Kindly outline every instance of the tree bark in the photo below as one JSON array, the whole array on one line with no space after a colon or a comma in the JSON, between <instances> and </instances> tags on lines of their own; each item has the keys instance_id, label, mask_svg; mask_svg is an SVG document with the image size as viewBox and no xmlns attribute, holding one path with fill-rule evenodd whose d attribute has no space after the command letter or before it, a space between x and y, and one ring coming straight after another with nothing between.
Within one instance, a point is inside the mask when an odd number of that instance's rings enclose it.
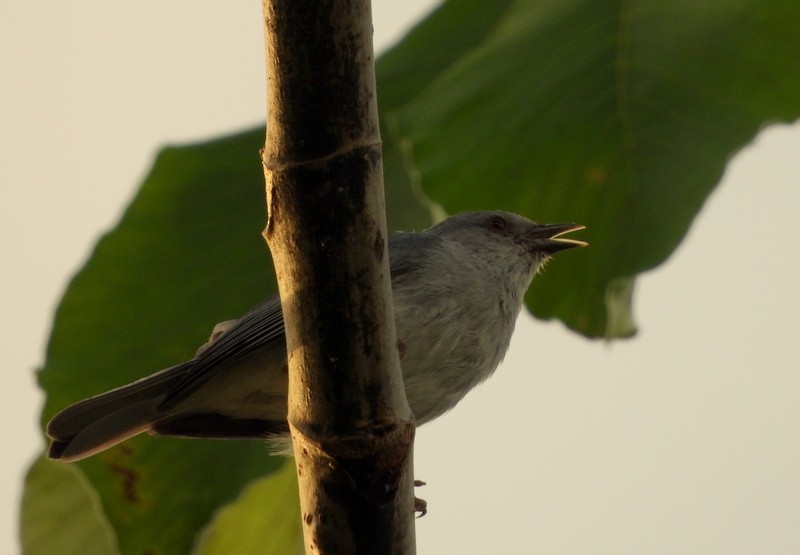
<instances>
[{"instance_id":1,"label":"tree bark","mask_svg":"<svg viewBox=\"0 0 800 555\"><path fill-rule=\"evenodd\" d=\"M413 445L414 425L403 387L392 308L382 178L381 149L376 102L370 0L263 0L267 61L267 141L262 156L266 177L268 222L264 233L274 257L284 315L289 359L289 422L297 468L306 553L414 553Z\"/></svg>"}]
</instances>

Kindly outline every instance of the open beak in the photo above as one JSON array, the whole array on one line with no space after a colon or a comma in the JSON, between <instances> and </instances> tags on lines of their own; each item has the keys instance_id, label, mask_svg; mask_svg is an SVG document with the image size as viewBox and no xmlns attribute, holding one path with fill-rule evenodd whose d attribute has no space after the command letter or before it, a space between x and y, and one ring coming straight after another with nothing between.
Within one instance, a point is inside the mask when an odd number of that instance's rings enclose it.
<instances>
[{"instance_id":1,"label":"open beak","mask_svg":"<svg viewBox=\"0 0 800 555\"><path fill-rule=\"evenodd\" d=\"M576 247L583 247L588 246L588 243L578 240L563 238L560 236L575 231L585 229L585 226L578 224L568 223L566 224L538 224L525 236L525 240L531 252L543 252L551 255L560 251Z\"/></svg>"}]
</instances>

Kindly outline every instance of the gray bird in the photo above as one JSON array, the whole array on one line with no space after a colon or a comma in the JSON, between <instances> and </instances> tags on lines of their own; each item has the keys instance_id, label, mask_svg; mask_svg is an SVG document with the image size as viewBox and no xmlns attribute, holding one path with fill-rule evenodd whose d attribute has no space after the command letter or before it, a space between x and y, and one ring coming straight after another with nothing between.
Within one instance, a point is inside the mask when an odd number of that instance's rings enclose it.
<instances>
[{"instance_id":1,"label":"gray bird","mask_svg":"<svg viewBox=\"0 0 800 555\"><path fill-rule=\"evenodd\" d=\"M537 224L521 216L501 211L483 211L458 214L420 233L396 233L389 238L389 254L397 336L403 347L401 363L407 398L417 424L423 424L452 409L471 389L489 377L499 365L507 350L526 290L537 272L554 253L587 244L560 236L584 227L576 224ZM286 353L283 316L277 294L260 303L240 319L219 323L192 359L116 389L76 403L56 414L47 425L47 434L52 440L49 457L71 462L85 458L146 430L149 434L186 437L268 439L275 445L284 445L288 435Z\"/></svg>"}]
</instances>

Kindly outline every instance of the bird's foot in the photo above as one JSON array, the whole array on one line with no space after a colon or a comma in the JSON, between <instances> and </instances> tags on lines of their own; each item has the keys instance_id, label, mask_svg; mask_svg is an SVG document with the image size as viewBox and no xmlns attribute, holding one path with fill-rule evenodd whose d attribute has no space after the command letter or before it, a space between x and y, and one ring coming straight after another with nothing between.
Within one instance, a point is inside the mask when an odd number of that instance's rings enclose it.
<instances>
[{"instance_id":1,"label":"bird's foot","mask_svg":"<svg viewBox=\"0 0 800 555\"><path fill-rule=\"evenodd\" d=\"M417 517L418 518L424 517L427 513L427 502L423 499L417 498L415 495L414 502L414 509L415 513L419 513ZM418 487L426 485L425 481L418 480L414 480L414 486Z\"/></svg>"}]
</instances>

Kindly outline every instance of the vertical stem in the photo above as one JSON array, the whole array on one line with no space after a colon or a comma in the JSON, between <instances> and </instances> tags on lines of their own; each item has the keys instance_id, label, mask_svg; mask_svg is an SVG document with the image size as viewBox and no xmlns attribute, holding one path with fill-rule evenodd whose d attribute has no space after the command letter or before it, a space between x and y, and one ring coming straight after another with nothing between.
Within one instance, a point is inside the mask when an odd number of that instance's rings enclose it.
<instances>
[{"instance_id":1,"label":"vertical stem","mask_svg":"<svg viewBox=\"0 0 800 555\"><path fill-rule=\"evenodd\" d=\"M412 459L414 422L406 400L397 353L388 262L379 129L376 102L370 0L263 0L268 78L268 117L266 146L262 154L267 187L268 223L264 233L274 257L284 315L289 357L289 421L297 465L306 553L414 553Z\"/></svg>"}]
</instances>

